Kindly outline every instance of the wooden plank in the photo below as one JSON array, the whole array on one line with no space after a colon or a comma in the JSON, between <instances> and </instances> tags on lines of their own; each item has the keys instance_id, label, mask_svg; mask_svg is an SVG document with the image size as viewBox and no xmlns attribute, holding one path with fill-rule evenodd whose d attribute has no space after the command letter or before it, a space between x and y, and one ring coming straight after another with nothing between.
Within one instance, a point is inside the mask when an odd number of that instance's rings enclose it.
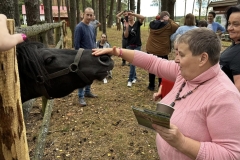
<instances>
[{"instance_id":1,"label":"wooden plank","mask_svg":"<svg viewBox=\"0 0 240 160\"><path fill-rule=\"evenodd\" d=\"M0 53L0 160L29 160L28 145L27 146L26 130L22 110L22 104L20 94L20 85L19 78L17 61L16 56L16 51L15 47L7 51ZM14 20L7 20L7 25L11 35L14 33ZM0 37L3 38L5 37Z\"/></svg>"}]
</instances>

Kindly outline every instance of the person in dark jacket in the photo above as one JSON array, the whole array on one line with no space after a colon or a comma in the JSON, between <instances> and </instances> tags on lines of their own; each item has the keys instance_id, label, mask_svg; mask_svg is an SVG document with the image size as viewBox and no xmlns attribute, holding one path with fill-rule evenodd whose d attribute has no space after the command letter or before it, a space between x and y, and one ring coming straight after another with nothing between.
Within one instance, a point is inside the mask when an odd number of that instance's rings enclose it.
<instances>
[{"instance_id":1,"label":"person in dark jacket","mask_svg":"<svg viewBox=\"0 0 240 160\"><path fill-rule=\"evenodd\" d=\"M153 54L159 57L166 59L168 59L168 55L171 51L171 43L170 36L176 31L179 26L179 25L172 20L170 18L170 14L166 11L162 11L159 16L161 16L160 17L159 21L157 18L149 24L150 32L147 42L146 47L146 49L149 54ZM151 73L149 73L149 82L148 89L152 91L154 91L155 85L155 75ZM161 83L161 78L159 78L159 87Z\"/></svg>"}]
</instances>

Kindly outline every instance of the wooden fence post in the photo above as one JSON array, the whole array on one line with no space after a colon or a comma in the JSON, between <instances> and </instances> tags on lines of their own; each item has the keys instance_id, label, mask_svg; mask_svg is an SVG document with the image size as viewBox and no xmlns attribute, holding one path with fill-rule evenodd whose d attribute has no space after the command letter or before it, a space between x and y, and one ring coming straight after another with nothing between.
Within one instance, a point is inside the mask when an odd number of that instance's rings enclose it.
<instances>
[{"instance_id":1,"label":"wooden fence post","mask_svg":"<svg viewBox=\"0 0 240 160\"><path fill-rule=\"evenodd\" d=\"M7 51L0 53L0 160L29 160L29 155L26 134L26 130L22 110L22 104L20 94L20 85L19 78L17 61L16 56L16 51L15 47ZM14 33L14 20L7 20L7 25L11 35ZM5 37L0 37L1 39Z\"/></svg>"}]
</instances>

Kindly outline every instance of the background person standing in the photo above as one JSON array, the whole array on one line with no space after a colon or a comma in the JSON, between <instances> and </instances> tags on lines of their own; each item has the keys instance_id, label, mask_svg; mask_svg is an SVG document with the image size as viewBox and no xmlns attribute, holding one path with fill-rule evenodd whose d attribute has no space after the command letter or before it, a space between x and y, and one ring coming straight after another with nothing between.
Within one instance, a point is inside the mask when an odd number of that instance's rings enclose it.
<instances>
[{"instance_id":1,"label":"background person standing","mask_svg":"<svg viewBox=\"0 0 240 160\"><path fill-rule=\"evenodd\" d=\"M222 52L220 59L220 64L221 68L225 73L231 80L235 85L240 92L240 89L240 43L240 5L236 5L238 6L233 6L229 8L226 12L226 28L232 41L232 45L230 46Z\"/></svg>"},{"instance_id":2,"label":"background person standing","mask_svg":"<svg viewBox=\"0 0 240 160\"><path fill-rule=\"evenodd\" d=\"M161 58L168 59L168 55L171 51L171 45L170 36L176 31L179 26L179 25L169 18L171 16L170 15L167 11L163 11L160 13L160 17L158 16L155 18L157 19L149 23L150 33L147 42L146 47L147 53L156 55L157 56ZM149 73L149 82L148 89L152 91L154 91L155 87L155 74ZM159 87L161 84L161 78L159 78Z\"/></svg>"},{"instance_id":3,"label":"background person standing","mask_svg":"<svg viewBox=\"0 0 240 160\"><path fill-rule=\"evenodd\" d=\"M124 24L124 20L127 15L127 11L125 10L120 12L115 16L119 19L118 20L122 23L123 30L122 39L122 48L126 48L127 42L127 38L124 37L124 32L125 28ZM123 58L122 60L122 66L125 66L126 64L126 62ZM122 16L123 14L123 18Z\"/></svg>"},{"instance_id":4,"label":"background person standing","mask_svg":"<svg viewBox=\"0 0 240 160\"><path fill-rule=\"evenodd\" d=\"M219 24L218 22L214 22L214 19L216 15L216 13L212 11L211 10L208 14L208 24L207 28L211 29L212 30L220 36L222 36L220 35L226 31L224 27Z\"/></svg>"},{"instance_id":5,"label":"background person standing","mask_svg":"<svg viewBox=\"0 0 240 160\"><path fill-rule=\"evenodd\" d=\"M95 30L94 26L90 25L91 20L92 21L94 14L93 8L87 7L84 12L83 16L83 20L76 26L74 36L74 45L76 50L78 50L80 48L87 49L91 49L96 48L96 40L94 30ZM96 98L97 96L92 93L91 90L91 85L88 85L84 88L79 88L78 94L79 98L80 106L85 106L87 105L84 99L84 97Z\"/></svg>"},{"instance_id":6,"label":"background person standing","mask_svg":"<svg viewBox=\"0 0 240 160\"><path fill-rule=\"evenodd\" d=\"M95 34L94 32L95 36L95 40L96 42L97 32L97 28L102 25L101 24L97 19L96 21L95 16L94 14L91 22L90 20L90 25L93 25L95 30L94 29Z\"/></svg>"},{"instance_id":7,"label":"background person standing","mask_svg":"<svg viewBox=\"0 0 240 160\"><path fill-rule=\"evenodd\" d=\"M107 35L104 33L101 34L101 39L100 40L96 42L96 48L110 48L110 45L107 39ZM108 71L108 74L107 77L104 78L103 80L104 84L107 83L107 78L108 77L112 78L112 71Z\"/></svg>"},{"instance_id":8,"label":"background person standing","mask_svg":"<svg viewBox=\"0 0 240 160\"><path fill-rule=\"evenodd\" d=\"M137 14L133 13L133 11L128 11L126 15L125 15L127 19L124 19L124 23L125 27L124 32L124 37L127 38L127 49L136 50L141 50L142 43L141 40L141 33L140 28L145 18L144 16ZM130 65L130 71L127 86L130 87L132 86L132 83L136 83L137 78L136 73L135 66L131 64ZM138 20L136 21L134 20L135 16Z\"/></svg>"}]
</instances>

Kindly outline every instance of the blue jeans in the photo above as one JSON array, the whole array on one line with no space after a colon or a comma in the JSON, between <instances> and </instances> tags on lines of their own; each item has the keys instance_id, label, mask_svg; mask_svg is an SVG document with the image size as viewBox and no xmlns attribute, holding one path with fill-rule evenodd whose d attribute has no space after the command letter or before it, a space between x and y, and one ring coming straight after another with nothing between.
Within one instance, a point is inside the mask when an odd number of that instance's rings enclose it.
<instances>
[{"instance_id":1,"label":"blue jeans","mask_svg":"<svg viewBox=\"0 0 240 160\"><path fill-rule=\"evenodd\" d=\"M83 88L79 88L78 93L79 98L84 98L84 94L86 93L90 93L91 92L90 87L91 89L91 85L88 85ZM85 87L85 91L84 89Z\"/></svg>"},{"instance_id":2,"label":"blue jeans","mask_svg":"<svg viewBox=\"0 0 240 160\"><path fill-rule=\"evenodd\" d=\"M129 75L128 82L131 82L135 79L137 79L135 66L131 64L130 65L130 71ZM127 46L126 48L128 49L135 50L141 50L141 46Z\"/></svg>"}]
</instances>

